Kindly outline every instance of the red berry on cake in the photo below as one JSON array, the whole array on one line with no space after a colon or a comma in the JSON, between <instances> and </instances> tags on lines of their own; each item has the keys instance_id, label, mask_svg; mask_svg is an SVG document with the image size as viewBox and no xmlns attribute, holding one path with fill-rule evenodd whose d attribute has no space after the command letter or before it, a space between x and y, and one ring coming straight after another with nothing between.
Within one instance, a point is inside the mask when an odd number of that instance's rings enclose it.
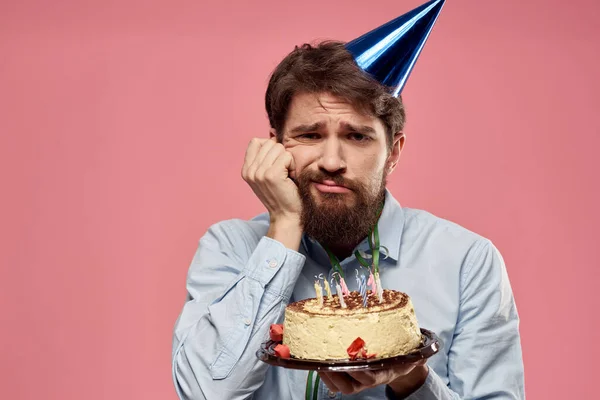
<instances>
[{"instance_id":1,"label":"red berry on cake","mask_svg":"<svg viewBox=\"0 0 600 400\"><path fill-rule=\"evenodd\" d=\"M291 355L288 346L280 344L279 344L275 346L274 351L275 355L278 357L282 358L289 359Z\"/></svg>"},{"instance_id":2,"label":"red berry on cake","mask_svg":"<svg viewBox=\"0 0 600 400\"><path fill-rule=\"evenodd\" d=\"M283 339L283 325L281 324L271 324L269 333L270 335L270 339L273 341L277 342L281 342Z\"/></svg>"}]
</instances>

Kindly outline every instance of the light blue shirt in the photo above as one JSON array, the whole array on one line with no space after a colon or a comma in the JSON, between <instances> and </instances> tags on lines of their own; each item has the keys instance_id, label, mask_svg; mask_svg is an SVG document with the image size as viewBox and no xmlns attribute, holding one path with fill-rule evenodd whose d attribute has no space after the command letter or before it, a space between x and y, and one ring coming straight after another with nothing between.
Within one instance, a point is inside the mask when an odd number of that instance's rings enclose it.
<instances>
[{"instance_id":1,"label":"light blue shirt","mask_svg":"<svg viewBox=\"0 0 600 400\"><path fill-rule=\"evenodd\" d=\"M314 296L314 275L330 276L331 268L326 252L319 244L304 235L298 253L265 236L270 224L266 212L249 221L236 219L223 221L212 226L200 240L187 277L188 297L174 329L172 375L179 398L187 400L285 399L304 400L308 373L304 371L272 367L258 360L255 352L268 337L270 324L282 323L286 304ZM424 385L407 399L413 400L456 399L524 399L524 377L518 315L504 262L499 252L490 241L458 225L421 210L402 208L387 190L385 205L379 222L380 242L388 251L388 257L381 261L380 272L383 288L403 291L411 296L420 326L436 332L443 343L443 348L428 361L429 375ZM385 386L380 386L352 395L330 392L321 381L318 399L385 399ZM340 263L347 276L354 276L359 263L352 255ZM367 239L356 248L370 254ZM354 279L347 279L350 290Z\"/></svg>"}]
</instances>

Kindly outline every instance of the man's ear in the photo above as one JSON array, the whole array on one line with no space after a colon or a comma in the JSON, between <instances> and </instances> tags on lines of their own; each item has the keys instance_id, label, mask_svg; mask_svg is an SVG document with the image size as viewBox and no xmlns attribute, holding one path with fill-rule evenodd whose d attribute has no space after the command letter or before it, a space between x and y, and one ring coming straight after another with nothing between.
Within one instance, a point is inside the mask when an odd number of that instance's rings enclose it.
<instances>
[{"instance_id":1,"label":"man's ear","mask_svg":"<svg viewBox=\"0 0 600 400\"><path fill-rule=\"evenodd\" d=\"M392 173L396 167L399 161L401 153L403 149L406 139L406 135L401 131L394 135L392 147L387 161L387 167L386 165L388 175Z\"/></svg>"}]
</instances>

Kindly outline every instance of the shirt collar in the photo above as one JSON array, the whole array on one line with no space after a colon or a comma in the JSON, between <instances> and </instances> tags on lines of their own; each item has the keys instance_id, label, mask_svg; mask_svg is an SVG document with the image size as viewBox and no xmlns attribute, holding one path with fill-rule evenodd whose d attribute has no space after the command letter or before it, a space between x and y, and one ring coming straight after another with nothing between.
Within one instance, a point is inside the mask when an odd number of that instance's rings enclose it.
<instances>
[{"instance_id":1,"label":"shirt collar","mask_svg":"<svg viewBox=\"0 0 600 400\"><path fill-rule=\"evenodd\" d=\"M388 189L386 189L385 202L383 210L379 220L378 225L380 240L380 245L385 247L389 251L388 256L397 261L399 260L400 252L401 240L404 224L404 213L401 206Z\"/></svg>"}]
</instances>

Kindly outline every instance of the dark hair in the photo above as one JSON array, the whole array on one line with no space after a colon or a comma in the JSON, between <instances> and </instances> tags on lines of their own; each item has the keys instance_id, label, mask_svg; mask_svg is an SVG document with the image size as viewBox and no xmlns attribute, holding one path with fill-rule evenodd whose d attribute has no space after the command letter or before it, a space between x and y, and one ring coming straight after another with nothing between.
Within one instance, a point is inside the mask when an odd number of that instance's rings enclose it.
<instances>
[{"instance_id":1,"label":"dark hair","mask_svg":"<svg viewBox=\"0 0 600 400\"><path fill-rule=\"evenodd\" d=\"M281 141L289 107L294 95L298 93L320 93L327 92L348 102L360 112L381 119L386 129L388 146L392 145L394 135L403 130L405 122L405 110L401 97L392 96L391 91L366 73L357 65L352 55L345 47L343 42L333 41L325 41L315 46L307 44L297 47L282 60L272 73L265 96L265 105L271 127L276 131L277 138Z\"/></svg>"}]
</instances>

